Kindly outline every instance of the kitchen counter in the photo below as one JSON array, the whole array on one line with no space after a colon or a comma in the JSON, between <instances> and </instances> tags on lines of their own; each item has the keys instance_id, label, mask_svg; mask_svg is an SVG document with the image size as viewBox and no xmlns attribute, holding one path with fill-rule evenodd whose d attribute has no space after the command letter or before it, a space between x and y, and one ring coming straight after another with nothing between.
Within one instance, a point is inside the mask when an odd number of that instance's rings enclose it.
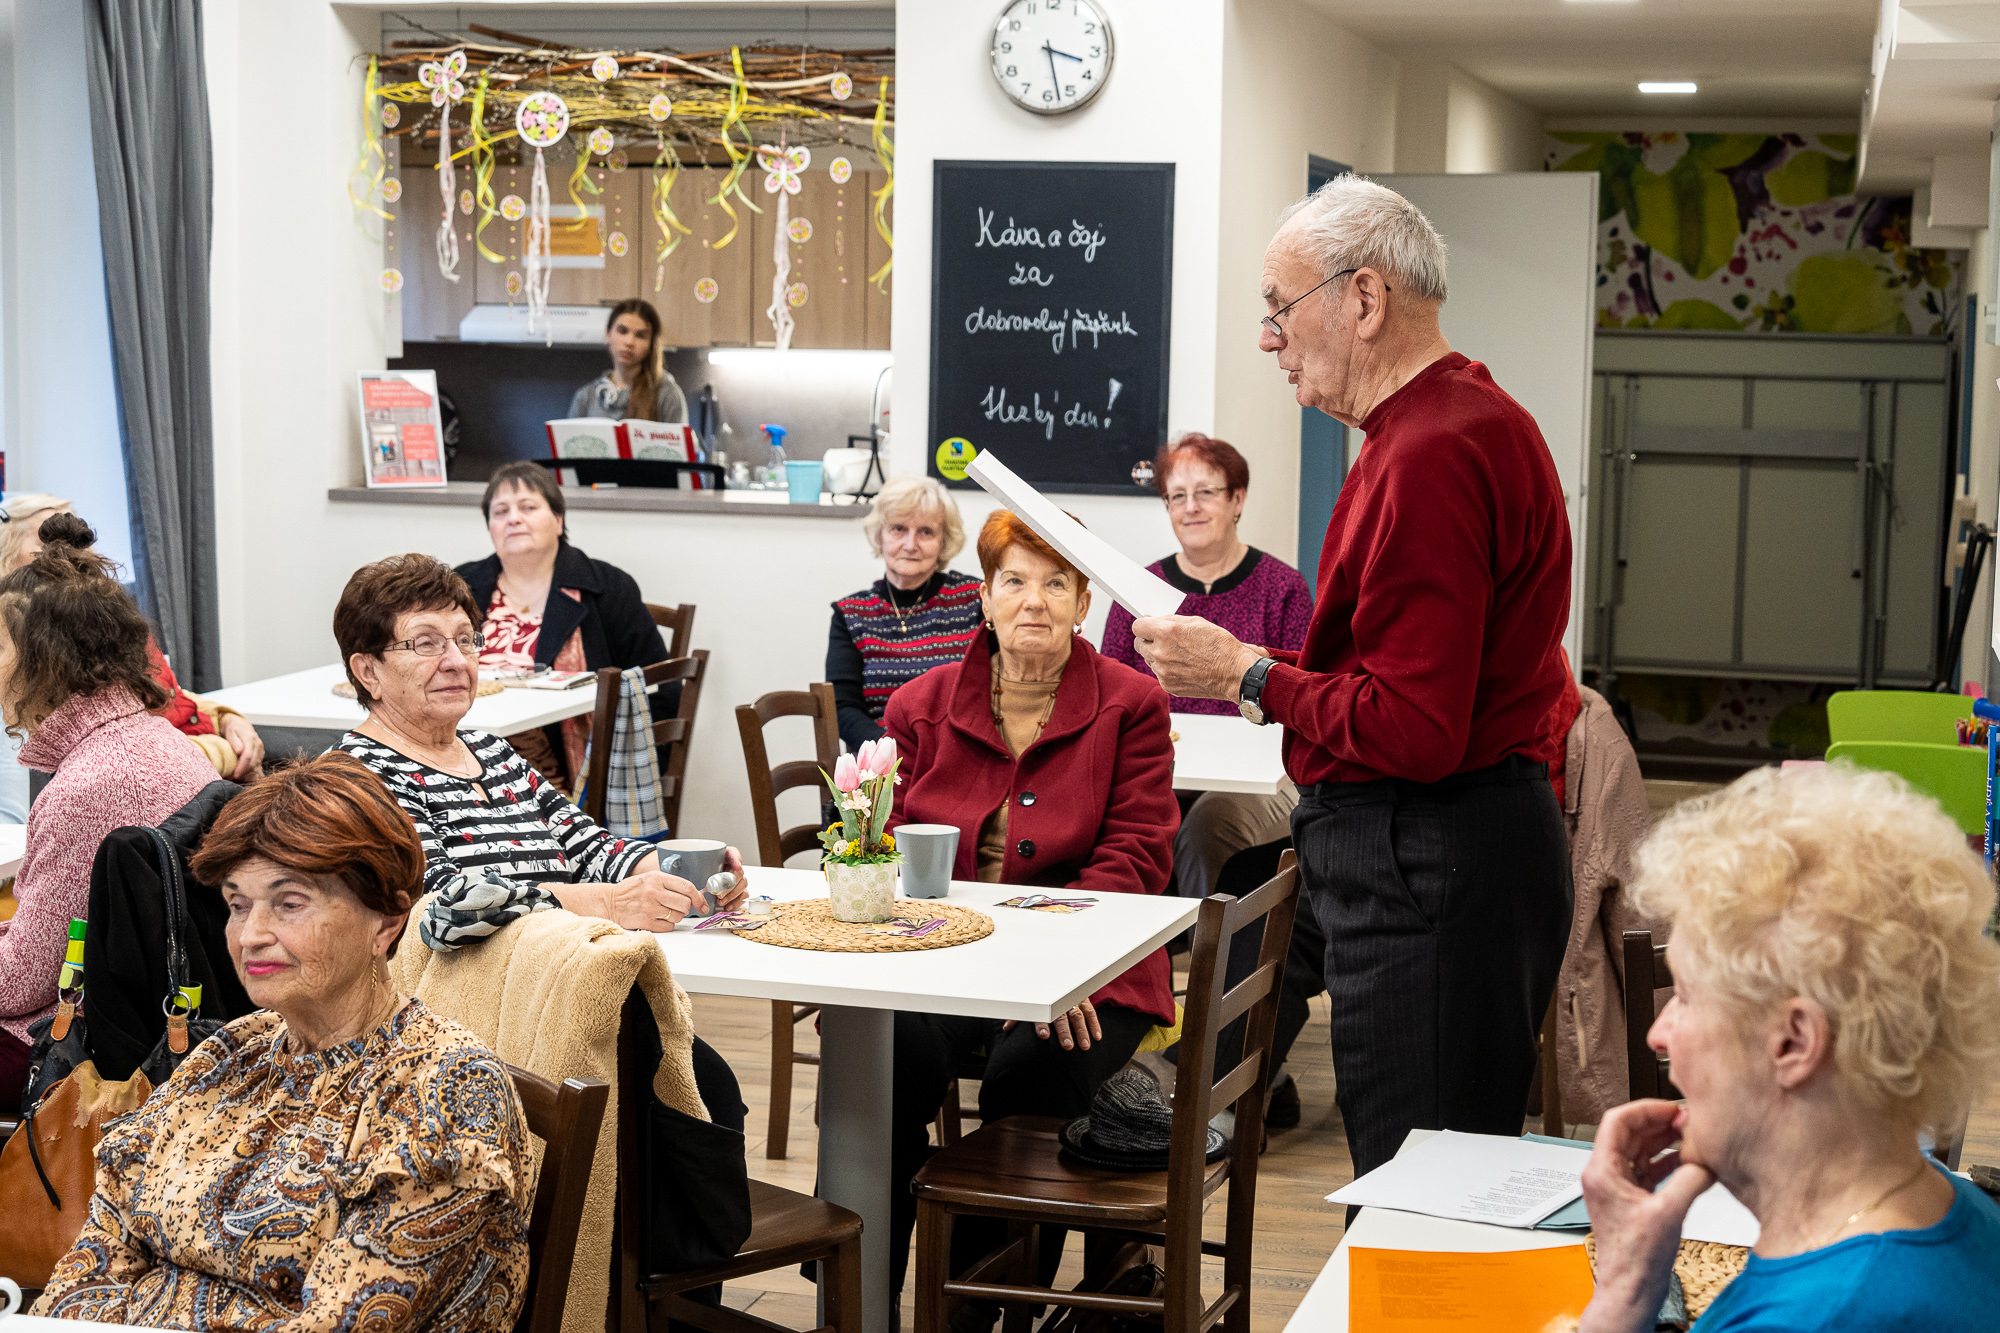
<instances>
[{"instance_id":1,"label":"kitchen counter","mask_svg":"<svg viewBox=\"0 0 2000 1333\"><path fill-rule=\"evenodd\" d=\"M818 505L793 505L787 500L785 492L729 489L719 492L681 491L635 487L606 489L564 488L563 496L571 511L601 510L819 519L854 521L867 512L868 502L822 495ZM443 488L370 488L363 486L332 487L327 492L329 500L343 503L435 506L477 508L486 489L483 482L450 482Z\"/></svg>"}]
</instances>

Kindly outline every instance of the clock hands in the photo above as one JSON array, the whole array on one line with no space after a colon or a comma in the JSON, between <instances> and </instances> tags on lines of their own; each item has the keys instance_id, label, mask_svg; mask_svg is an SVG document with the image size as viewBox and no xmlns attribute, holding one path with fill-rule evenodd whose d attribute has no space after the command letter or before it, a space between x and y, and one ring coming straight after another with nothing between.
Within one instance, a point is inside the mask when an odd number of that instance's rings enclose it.
<instances>
[{"instance_id":1,"label":"clock hands","mask_svg":"<svg viewBox=\"0 0 2000 1333\"><path fill-rule=\"evenodd\" d=\"M1042 48L1049 58L1053 94L1059 101L1061 97L1061 82L1054 65L1054 58L1060 56L1081 64L1081 58L1054 48L1046 39Z\"/></svg>"}]
</instances>

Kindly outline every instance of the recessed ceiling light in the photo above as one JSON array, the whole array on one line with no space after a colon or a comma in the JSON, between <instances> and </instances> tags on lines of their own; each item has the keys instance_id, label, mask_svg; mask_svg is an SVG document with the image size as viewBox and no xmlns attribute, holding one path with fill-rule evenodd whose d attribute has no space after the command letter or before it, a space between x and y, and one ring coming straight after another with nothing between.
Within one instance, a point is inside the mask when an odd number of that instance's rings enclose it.
<instances>
[{"instance_id":1,"label":"recessed ceiling light","mask_svg":"<svg viewBox=\"0 0 2000 1333\"><path fill-rule=\"evenodd\" d=\"M1697 84L1691 81L1641 82L1636 86L1641 94L1693 94L1697 92Z\"/></svg>"}]
</instances>

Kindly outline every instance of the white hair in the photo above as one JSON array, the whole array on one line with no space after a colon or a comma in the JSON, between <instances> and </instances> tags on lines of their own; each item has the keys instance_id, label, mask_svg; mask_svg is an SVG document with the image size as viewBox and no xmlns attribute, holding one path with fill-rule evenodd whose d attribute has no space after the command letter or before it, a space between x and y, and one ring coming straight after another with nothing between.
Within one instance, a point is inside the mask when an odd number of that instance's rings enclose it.
<instances>
[{"instance_id":1,"label":"white hair","mask_svg":"<svg viewBox=\"0 0 2000 1333\"><path fill-rule=\"evenodd\" d=\"M876 558L882 558L881 531L885 523L905 515L937 513L941 539L938 561L940 569L964 548L965 535L958 507L950 492L936 478L905 474L889 479L876 496L862 522L864 537Z\"/></svg>"},{"instance_id":2,"label":"white hair","mask_svg":"<svg viewBox=\"0 0 2000 1333\"><path fill-rule=\"evenodd\" d=\"M1446 245L1422 212L1405 198L1384 186L1346 172L1286 208L1278 218L1281 226L1299 216L1302 245L1307 256L1315 261L1323 278L1361 267L1373 269L1429 301L1446 301Z\"/></svg>"}]
</instances>

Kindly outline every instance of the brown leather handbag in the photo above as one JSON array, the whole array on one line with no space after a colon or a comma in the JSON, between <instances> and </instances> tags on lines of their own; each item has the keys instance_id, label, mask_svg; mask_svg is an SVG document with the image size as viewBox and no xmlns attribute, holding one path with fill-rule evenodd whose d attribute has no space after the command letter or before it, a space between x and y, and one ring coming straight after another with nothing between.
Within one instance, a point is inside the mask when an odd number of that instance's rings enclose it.
<instances>
[{"instance_id":1,"label":"brown leather handbag","mask_svg":"<svg viewBox=\"0 0 2000 1333\"><path fill-rule=\"evenodd\" d=\"M94 1154L108 1119L137 1109L153 1089L144 1072L125 1082L109 1083L98 1078L94 1064L87 1060L61 1079L33 1109L25 1112L19 1127L0 1150L0 1208L6 1215L7 1244L0 1248L0 1274L31 1290L45 1287L55 1264L73 1246L87 1219L95 1172Z\"/></svg>"}]
</instances>

